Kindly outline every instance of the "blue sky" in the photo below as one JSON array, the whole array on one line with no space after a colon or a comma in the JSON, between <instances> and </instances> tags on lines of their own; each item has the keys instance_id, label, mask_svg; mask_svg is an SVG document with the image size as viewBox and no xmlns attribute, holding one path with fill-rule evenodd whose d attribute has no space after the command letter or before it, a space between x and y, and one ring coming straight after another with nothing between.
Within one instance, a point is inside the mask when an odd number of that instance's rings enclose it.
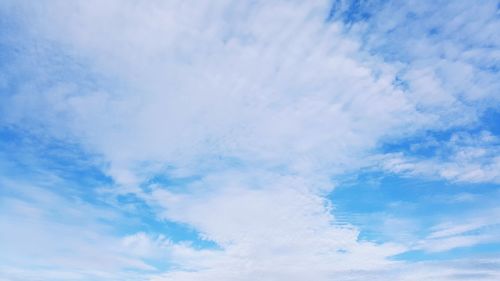
<instances>
[{"instance_id":1,"label":"blue sky","mask_svg":"<svg viewBox=\"0 0 500 281\"><path fill-rule=\"evenodd\" d=\"M217 1L67 1L25 2L7 0L0 2L0 280L147 280L151 281L318 280L451 280L500 280L500 27L500 4L496 1Z\"/></svg>"}]
</instances>

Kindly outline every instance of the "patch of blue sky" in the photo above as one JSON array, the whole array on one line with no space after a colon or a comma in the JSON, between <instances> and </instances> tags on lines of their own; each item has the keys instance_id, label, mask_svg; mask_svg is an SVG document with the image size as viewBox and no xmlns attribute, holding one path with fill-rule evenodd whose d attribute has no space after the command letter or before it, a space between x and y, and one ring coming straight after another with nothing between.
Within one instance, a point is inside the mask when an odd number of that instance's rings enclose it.
<instances>
[{"instance_id":1,"label":"patch of blue sky","mask_svg":"<svg viewBox=\"0 0 500 281\"><path fill-rule=\"evenodd\" d=\"M72 182L76 182L80 186L85 186L88 188L81 194L84 195L95 187L112 184L112 179L102 172L99 162L95 160L96 156L90 154L78 145L51 138L45 138L38 134L34 134L28 131L10 126L0 127L0 137L1 159L10 166L10 176L21 177L27 179L31 177L41 177L48 172L58 177L61 181ZM42 171L39 167L43 167Z\"/></svg>"},{"instance_id":2,"label":"patch of blue sky","mask_svg":"<svg viewBox=\"0 0 500 281\"><path fill-rule=\"evenodd\" d=\"M191 226L183 223L158 219L152 211L149 209L146 211L142 211L137 225L133 229L129 229L128 234L132 234L133 232L142 231L146 233L161 234L165 235L170 240L175 243L187 243L194 249L209 249L214 250L220 248L218 244L204 237L203 234L198 231Z\"/></svg>"},{"instance_id":3,"label":"patch of blue sky","mask_svg":"<svg viewBox=\"0 0 500 281\"><path fill-rule=\"evenodd\" d=\"M144 181L141 185L145 188L149 187L147 186L155 185L159 185L165 187L170 187L174 188L179 187L177 188L182 188L191 183L198 181L202 179L202 175L193 175L177 177L168 176L167 174L157 174Z\"/></svg>"},{"instance_id":4,"label":"patch of blue sky","mask_svg":"<svg viewBox=\"0 0 500 281\"><path fill-rule=\"evenodd\" d=\"M332 1L330 10L327 19L329 21L340 19L344 24L349 25L357 22L364 21L370 19L372 15L386 3L389 1L385 0L378 0L374 1L358 0L349 1L337 0Z\"/></svg>"},{"instance_id":5,"label":"patch of blue sky","mask_svg":"<svg viewBox=\"0 0 500 281\"><path fill-rule=\"evenodd\" d=\"M472 221L485 218L480 216L495 207L500 199L500 187L495 184L452 183L444 180L433 180L385 174L381 172L365 172L355 176L355 180L347 180L342 183L330 194L329 199L334 203L334 214L338 223L348 223L360 228L359 239L380 243L391 242L403 243L422 240L430 236L437 226L444 223L457 224L468 218ZM466 257L470 255L480 255L493 252L499 254L498 241L482 243L435 252L436 253L420 250L412 250L397 256L396 259L417 261L416 260ZM468 232L464 230L463 235L478 235L485 231L490 232L500 230L499 226L494 223L485 227L479 227Z\"/></svg>"},{"instance_id":6,"label":"patch of blue sky","mask_svg":"<svg viewBox=\"0 0 500 281\"><path fill-rule=\"evenodd\" d=\"M344 22L351 23L362 22L364 27L359 35L370 52L383 58L388 61L396 61L406 63L414 63L416 59L424 59L428 64L431 59L453 58L457 53L473 50L482 50L481 55L469 57L467 61L472 62L476 67L493 72L497 72L500 62L496 59L484 59L491 51L498 48L498 37L491 34L498 18L497 10L491 6L498 6L497 1L483 1L481 5L471 5L465 1L411 1L407 2L387 1L345 1L335 1L332 7L348 7L336 12L342 14L341 18ZM462 16L457 18L457 14Z\"/></svg>"},{"instance_id":7,"label":"patch of blue sky","mask_svg":"<svg viewBox=\"0 0 500 281\"><path fill-rule=\"evenodd\" d=\"M490 108L483 113L480 124L481 127L484 127L484 129L495 135L500 136L500 108Z\"/></svg>"},{"instance_id":8,"label":"patch of blue sky","mask_svg":"<svg viewBox=\"0 0 500 281\"><path fill-rule=\"evenodd\" d=\"M119 195L113 198L119 205L108 201L106 196L102 194L103 188L113 188L114 184L113 180L103 172L102 167L98 165L99 161L95 155L90 155L77 145L53 139L44 139L25 131L3 126L0 130L0 165L4 175L8 175L8 179L13 180L18 183L33 184L56 194L69 202L84 202L96 208L107 209L120 212L127 219L120 219L120 223L110 222L114 233L118 235L128 235L140 232L163 234L174 242L187 242L197 249L207 248L214 249L218 247L214 242L202 238L201 234L191 227L184 224L160 219L156 217L154 211L142 200L131 194ZM0 190L0 194L6 198L15 198L28 202L32 201L19 189L15 186L9 187L3 186ZM171 186L182 186L187 183L194 180L194 178L184 178L167 180L164 176L158 176L151 178L150 183L159 183Z\"/></svg>"},{"instance_id":9,"label":"patch of blue sky","mask_svg":"<svg viewBox=\"0 0 500 281\"><path fill-rule=\"evenodd\" d=\"M457 211L466 211L465 208L477 206L477 202L465 200L449 200L459 195L484 196L489 199L493 195L498 195L496 189L497 185L493 184L452 183L444 180L440 181L415 178L408 178L395 175L389 175L379 172L367 172L357 176L355 180L342 183L333 191L330 197L335 204L335 208L338 212L367 214L371 213L392 211L396 214L403 216L420 217L429 217L434 214L436 210L440 209L438 215L453 214ZM446 208L441 208L445 204Z\"/></svg>"},{"instance_id":10,"label":"patch of blue sky","mask_svg":"<svg viewBox=\"0 0 500 281\"><path fill-rule=\"evenodd\" d=\"M427 261L452 260L456 259L474 257L479 258L496 257L500 252L500 243L486 243L484 244L480 244L469 247L465 247L457 248L447 251L443 252L428 252L420 250L409 251L404 253L393 256L391 259L395 260L410 261L414 262L423 261Z\"/></svg>"},{"instance_id":11,"label":"patch of blue sky","mask_svg":"<svg viewBox=\"0 0 500 281\"><path fill-rule=\"evenodd\" d=\"M166 220L158 217L156 210L142 199L138 198L136 194L129 193L112 196L120 208L120 211L124 212L134 223L119 227L119 234L132 234L138 232L142 232L154 234L161 234L166 236L170 240L175 243L187 243L195 249L217 249L220 247L214 242L207 239L198 231L191 226L184 223ZM161 180L162 186L174 191L181 191L185 184L193 181L189 180L179 180L174 179L173 181L167 180L165 181ZM178 183L183 182L179 185L173 185L173 183ZM150 182L156 182L154 179ZM161 178L159 176L154 178ZM163 185L168 183L168 185Z\"/></svg>"},{"instance_id":12,"label":"patch of blue sky","mask_svg":"<svg viewBox=\"0 0 500 281\"><path fill-rule=\"evenodd\" d=\"M402 153L409 156L425 159L432 157L437 157L443 159L452 156L452 151L461 148L447 146L446 143L452 142L454 137L459 136L468 136L472 138L467 144L472 146L477 145L481 146L496 147L500 146L500 141L493 139L486 143L481 143L481 137L486 134L495 137L500 136L500 111L496 108L492 107L484 110L476 122L462 126L449 128L442 130L431 130L423 131L418 134L405 138L381 143L379 149L381 153Z\"/></svg>"}]
</instances>

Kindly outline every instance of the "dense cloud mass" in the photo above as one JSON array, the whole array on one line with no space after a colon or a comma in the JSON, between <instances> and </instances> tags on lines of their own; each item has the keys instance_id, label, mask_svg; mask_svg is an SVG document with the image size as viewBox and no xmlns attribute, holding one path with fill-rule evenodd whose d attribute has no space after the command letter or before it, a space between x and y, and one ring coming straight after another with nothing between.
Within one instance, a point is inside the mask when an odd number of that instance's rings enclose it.
<instances>
[{"instance_id":1,"label":"dense cloud mass","mask_svg":"<svg viewBox=\"0 0 500 281\"><path fill-rule=\"evenodd\" d=\"M393 257L413 251L438 252L486 242L498 243L498 209L492 210L485 221L474 220L464 225L437 225L426 238L415 241L379 241L361 237L359 227L336 218L335 205L327 196L344 177L363 170L461 183L500 183L499 132L484 120L499 110L500 25L497 1L248 1L51 1L39 2L4 1L0 6L0 123L2 130L25 137L17 139L19 154L2 153L1 166L7 171L19 163L33 166L35 176L23 178L14 173L2 173L0 183L6 191L2 195L0 244L9 245L1 256L0 280L228 280L494 280L500 276L498 259L408 262ZM195 237L180 240L168 235L157 225L172 224ZM105 183L81 183L84 169L97 170ZM71 183L68 171L76 172L81 180ZM490 229L476 236L463 236L479 229ZM125 229L134 223L143 227L132 231ZM70 164L55 161L51 158L69 159Z\"/></svg>"}]
</instances>

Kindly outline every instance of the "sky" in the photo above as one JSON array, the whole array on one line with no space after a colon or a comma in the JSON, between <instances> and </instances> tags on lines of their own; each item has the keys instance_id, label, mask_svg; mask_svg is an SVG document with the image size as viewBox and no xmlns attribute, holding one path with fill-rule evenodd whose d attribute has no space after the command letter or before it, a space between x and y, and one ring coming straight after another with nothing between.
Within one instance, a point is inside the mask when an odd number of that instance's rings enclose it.
<instances>
[{"instance_id":1,"label":"sky","mask_svg":"<svg viewBox=\"0 0 500 281\"><path fill-rule=\"evenodd\" d=\"M123 0L26 1L4 0L0 2L0 281L112 281L274 281L279 280L352 281L371 280L500 281L500 3L496 0L355 0L149 1Z\"/></svg>"}]
</instances>

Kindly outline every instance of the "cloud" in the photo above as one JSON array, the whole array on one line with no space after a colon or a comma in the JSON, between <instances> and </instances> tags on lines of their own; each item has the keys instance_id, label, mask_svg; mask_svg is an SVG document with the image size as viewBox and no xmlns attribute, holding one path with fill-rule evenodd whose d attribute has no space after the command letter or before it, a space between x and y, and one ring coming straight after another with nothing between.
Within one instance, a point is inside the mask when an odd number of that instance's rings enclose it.
<instances>
[{"instance_id":1,"label":"cloud","mask_svg":"<svg viewBox=\"0 0 500 281\"><path fill-rule=\"evenodd\" d=\"M364 271L377 270L379 266L392 264L385 258L405 250L397 245L380 245L366 241L358 241L358 231L353 227L336 225L334 217L330 213L327 202L322 198L308 191L309 186L302 178L290 177L277 178L273 175L268 175L266 180L258 184L244 185L254 177L262 179L267 176L246 175L221 175L196 183L185 192L179 194L160 189L153 191L149 199L159 206L161 216L166 219L188 223L200 231L205 238L216 242L222 249L213 251L213 256L208 260L196 258L201 264L188 263L194 268L188 267L186 272L179 275L174 273L166 275L178 280L188 280L202 278L228 280L237 276L242 280L255 278L256 274L270 279L284 277L294 280L301 280L312 274L317 278L322 279L353 270L360 270ZM218 270L222 263L225 268L232 268L226 272ZM195 192L204 186L205 191ZM231 182L223 184L229 177Z\"/></svg>"},{"instance_id":2,"label":"cloud","mask_svg":"<svg viewBox=\"0 0 500 281\"><path fill-rule=\"evenodd\" d=\"M408 4L391 3L378 6L367 22L358 17L349 17L349 25L342 21L350 10L342 0L340 21L329 21L332 1L278 1L234 2L154 1L141 5L134 1L52 1L48 4L5 1L0 12L14 28L2 40L2 46L9 51L9 66L4 66L1 124L52 140L76 143L95 158L96 165L113 180L112 196L133 195L154 210L157 219L185 224L201 233L202 238L215 242L218 249L196 249L187 244L169 242L167 237L140 232L119 238L100 231L89 233L98 243L94 246L79 232L82 227L63 221L70 226L53 225L53 219L39 218L40 244L50 245L47 228L54 227L57 233L79 238L46 249L59 255L67 249L88 254L75 261L75 268L106 266L120 272L127 267L154 271L144 257L164 258L175 267L150 278L154 280L304 280L352 280L397 274L398 263L388 258L409 248L389 243L379 244L358 239L359 230L352 226L338 224L325 195L334 188L330 178L365 167L377 166L398 173L438 175L451 180L497 181L497 145L449 142L453 152L447 161L415 160L398 154L380 155L380 144L431 130L442 130L474 124L488 104L498 102L496 95L499 85L494 70L497 53L481 49L498 43L496 13L490 1L482 5L443 4L443 13L436 14L434 5L414 1ZM168 179L197 178L192 182L151 184L151 179L160 175ZM425 32L435 26L443 28L439 39ZM100 279L117 279L112 273L103 269ZM41 209L25 203L25 211L37 212ZM13 240L18 232L12 232L7 240ZM426 27L420 30L414 18ZM9 220L19 215L7 213Z\"/></svg>"},{"instance_id":3,"label":"cloud","mask_svg":"<svg viewBox=\"0 0 500 281\"><path fill-rule=\"evenodd\" d=\"M419 115L402 92L392 85L395 70L374 57L364 54L357 42L344 36L338 24L326 24L323 17L328 3L320 1L303 6L284 2L228 5L215 5L209 14L198 15L199 10L184 8L173 14L175 4L153 4L137 10L133 4L112 2L102 6L86 2L72 3L54 2L54 8L59 11L50 17L40 17L46 6L20 7L31 15L29 25L34 26L49 40L34 39L40 44L69 46L61 51L78 54L75 59L89 62L91 74L111 77L128 89L123 91L106 83L98 83L99 91L73 81L51 81L57 86L48 88L32 85L40 93L35 103L27 103L33 92L18 93L6 101L10 105L6 112L25 113L20 117L12 116L11 123L26 120L28 124L43 122L43 126L59 135L72 136L92 150L103 155L110 164L109 173L120 180L124 174L134 174L139 163L158 163L175 167L211 165L214 159L235 159L246 164L274 167L285 167L293 172L304 172L331 167L340 170L353 165L357 158L376 144L378 138L396 130L404 131L408 122L416 123ZM132 175L122 180L134 182ZM126 17L127 24L120 24Z\"/></svg>"},{"instance_id":4,"label":"cloud","mask_svg":"<svg viewBox=\"0 0 500 281\"><path fill-rule=\"evenodd\" d=\"M413 152L388 154L384 156L383 168L393 172L414 175L423 175L431 177L441 177L452 181L477 183L486 182L499 182L500 178L499 170L500 160L498 156L499 150L498 141L498 137L486 131L475 134L460 132L453 133L448 140L442 140L438 141L434 139L423 141L411 146L411 150L418 150L423 147L424 149L431 148L435 151L431 157L421 158L418 154Z\"/></svg>"},{"instance_id":5,"label":"cloud","mask_svg":"<svg viewBox=\"0 0 500 281\"><path fill-rule=\"evenodd\" d=\"M493 258L481 258L483 259L442 261L430 262L421 262L402 270L403 274L399 277L402 281L425 280L473 280L486 280L484 281L496 280L499 276L499 263L497 259Z\"/></svg>"},{"instance_id":6,"label":"cloud","mask_svg":"<svg viewBox=\"0 0 500 281\"><path fill-rule=\"evenodd\" d=\"M142 280L137 271L153 272L157 270L149 261L162 258L166 255L159 252L166 248L162 236L155 239L140 233L133 236L120 237L111 222L121 222L125 225L132 222L125 222L123 214L108 208L94 206L53 192L42 186L37 186L25 181L1 178L2 192L0 214L2 232L0 236L0 242L3 246L0 258L2 262L0 277L9 280L91 280L120 278L130 280Z\"/></svg>"},{"instance_id":7,"label":"cloud","mask_svg":"<svg viewBox=\"0 0 500 281\"><path fill-rule=\"evenodd\" d=\"M418 243L416 248L425 250L431 252L442 252L453 249L472 246L481 244L494 243L499 242L498 238L500 222L498 218L498 209L491 208L486 211L477 212L473 214L468 214L464 216L459 220L452 218L447 221L434 226L428 236Z\"/></svg>"}]
</instances>

